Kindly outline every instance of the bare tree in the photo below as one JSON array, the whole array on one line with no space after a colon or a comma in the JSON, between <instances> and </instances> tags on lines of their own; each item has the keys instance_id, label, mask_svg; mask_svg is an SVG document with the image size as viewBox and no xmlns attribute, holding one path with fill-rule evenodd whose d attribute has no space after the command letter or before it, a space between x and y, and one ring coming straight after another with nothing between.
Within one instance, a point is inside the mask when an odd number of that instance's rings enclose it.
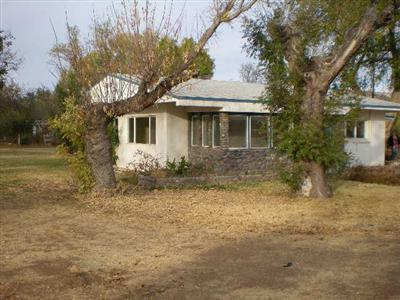
<instances>
[{"instance_id":1,"label":"bare tree","mask_svg":"<svg viewBox=\"0 0 400 300\"><path fill-rule=\"evenodd\" d=\"M255 64L251 63L245 63L241 65L239 72L241 79L243 82L252 83L264 83L264 77L261 68Z\"/></svg>"},{"instance_id":2,"label":"bare tree","mask_svg":"<svg viewBox=\"0 0 400 300\"><path fill-rule=\"evenodd\" d=\"M225 1L215 0L210 10L211 16L209 23L196 41L182 40L179 48L176 44L180 37L182 18L172 19L172 6L164 8L160 18L157 18L156 9L147 1L142 7L137 0L130 7L125 3L122 12L113 11L112 15L103 22L94 21L92 34L84 43L79 37L78 30L67 23L68 39L65 44L57 44L53 51L54 60L61 72L68 70L74 73L83 88L80 96L79 103L83 108L86 130L85 137L87 158L90 164L97 188L113 188L117 185L112 163L112 153L111 142L106 131L108 125L114 117L134 112L139 112L152 105L175 86L196 76L196 60L202 52L207 43L214 34L221 24L230 22L251 8L257 0L233 0ZM115 82L112 76L107 77L105 82L108 87L92 89L98 82L109 74L123 74L137 82L137 88L130 91L128 87L119 86L119 82Z\"/></svg>"}]
</instances>

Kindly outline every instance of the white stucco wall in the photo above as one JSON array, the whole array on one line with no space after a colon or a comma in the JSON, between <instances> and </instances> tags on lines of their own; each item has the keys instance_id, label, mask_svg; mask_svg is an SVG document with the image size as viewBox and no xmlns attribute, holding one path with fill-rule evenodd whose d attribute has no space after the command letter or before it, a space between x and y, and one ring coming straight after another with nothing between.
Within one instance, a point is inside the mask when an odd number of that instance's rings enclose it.
<instances>
[{"instance_id":1,"label":"white stucco wall","mask_svg":"<svg viewBox=\"0 0 400 300\"><path fill-rule=\"evenodd\" d=\"M178 159L183 155L187 157L188 145L188 124L187 113L185 109L175 107L174 103L168 103L166 104L158 104L137 114L129 114L118 118L118 130L120 143L117 150L118 159L117 166L121 168L130 168L129 164L135 160L137 150L140 150L158 158L160 162L164 165L167 159ZM129 118L134 117L142 117L145 116L156 116L156 144L143 144L129 143Z\"/></svg>"},{"instance_id":2,"label":"white stucco wall","mask_svg":"<svg viewBox=\"0 0 400 300\"><path fill-rule=\"evenodd\" d=\"M381 111L376 111L366 110L361 113L360 119L365 120L365 139L346 139L345 149L347 153L351 154L352 158L352 165L358 165L375 166L384 165L385 161L385 112Z\"/></svg>"},{"instance_id":3,"label":"white stucco wall","mask_svg":"<svg viewBox=\"0 0 400 300\"><path fill-rule=\"evenodd\" d=\"M167 155L170 160L175 159L179 159L183 156L188 157L188 144L189 136L188 138L189 126L188 113L185 108L181 107L176 107L174 103L169 103L171 104L166 104L167 120L167 134L168 138L166 142L167 151Z\"/></svg>"}]
</instances>

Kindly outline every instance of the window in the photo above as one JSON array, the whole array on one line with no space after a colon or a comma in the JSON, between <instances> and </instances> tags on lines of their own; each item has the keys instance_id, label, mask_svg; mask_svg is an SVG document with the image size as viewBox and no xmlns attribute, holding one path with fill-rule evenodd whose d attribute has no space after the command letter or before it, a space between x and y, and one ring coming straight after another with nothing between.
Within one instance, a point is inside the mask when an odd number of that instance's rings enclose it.
<instances>
[{"instance_id":1,"label":"window","mask_svg":"<svg viewBox=\"0 0 400 300\"><path fill-rule=\"evenodd\" d=\"M156 117L152 116L150 117L139 117L129 118L129 143L152 144L156 144Z\"/></svg>"},{"instance_id":2,"label":"window","mask_svg":"<svg viewBox=\"0 0 400 300\"><path fill-rule=\"evenodd\" d=\"M137 117L136 120L136 130L135 128L136 143L149 144L149 118L147 117Z\"/></svg>"},{"instance_id":3,"label":"window","mask_svg":"<svg viewBox=\"0 0 400 300\"><path fill-rule=\"evenodd\" d=\"M219 116L217 115L213 115L213 147L220 146L220 123Z\"/></svg>"},{"instance_id":4,"label":"window","mask_svg":"<svg viewBox=\"0 0 400 300\"><path fill-rule=\"evenodd\" d=\"M272 148L272 124L271 119L266 117L266 115L257 115L231 114L229 117L229 148ZM221 145L220 126L220 119L218 114L203 113L193 114L191 120L191 142L192 146L217 147Z\"/></svg>"},{"instance_id":5,"label":"window","mask_svg":"<svg viewBox=\"0 0 400 300\"><path fill-rule=\"evenodd\" d=\"M243 115L233 115L229 116L229 147L234 148L246 148L247 146L247 116Z\"/></svg>"},{"instance_id":6,"label":"window","mask_svg":"<svg viewBox=\"0 0 400 300\"><path fill-rule=\"evenodd\" d=\"M156 117L150 117L150 144L156 144Z\"/></svg>"},{"instance_id":7,"label":"window","mask_svg":"<svg viewBox=\"0 0 400 300\"><path fill-rule=\"evenodd\" d=\"M268 141L266 132L267 130L267 120L265 116L251 116L250 119L250 128L251 132L250 135L251 139L250 141L250 145L252 148L257 147L267 147L267 141Z\"/></svg>"},{"instance_id":8,"label":"window","mask_svg":"<svg viewBox=\"0 0 400 300\"><path fill-rule=\"evenodd\" d=\"M202 144L202 121L200 115L193 115L192 118L192 145L201 146Z\"/></svg>"},{"instance_id":9,"label":"window","mask_svg":"<svg viewBox=\"0 0 400 300\"><path fill-rule=\"evenodd\" d=\"M358 121L360 122L356 122L356 137L359 138L365 138L365 122L363 121Z\"/></svg>"},{"instance_id":10,"label":"window","mask_svg":"<svg viewBox=\"0 0 400 300\"><path fill-rule=\"evenodd\" d=\"M135 119L133 118L129 118L129 143L134 143L134 123Z\"/></svg>"},{"instance_id":11,"label":"window","mask_svg":"<svg viewBox=\"0 0 400 300\"><path fill-rule=\"evenodd\" d=\"M212 120L211 115L203 115L202 118L203 140L203 146L212 146Z\"/></svg>"},{"instance_id":12,"label":"window","mask_svg":"<svg viewBox=\"0 0 400 300\"><path fill-rule=\"evenodd\" d=\"M365 121L359 121L355 122L350 122L346 123L346 138L365 138Z\"/></svg>"}]
</instances>

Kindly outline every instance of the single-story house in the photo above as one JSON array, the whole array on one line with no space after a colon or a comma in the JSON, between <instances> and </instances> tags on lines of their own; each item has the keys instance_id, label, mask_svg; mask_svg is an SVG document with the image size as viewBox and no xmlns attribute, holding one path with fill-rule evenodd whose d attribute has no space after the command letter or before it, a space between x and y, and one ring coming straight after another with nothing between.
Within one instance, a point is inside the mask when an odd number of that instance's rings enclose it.
<instances>
[{"instance_id":1,"label":"single-story house","mask_svg":"<svg viewBox=\"0 0 400 300\"><path fill-rule=\"evenodd\" d=\"M269 112L258 100L264 89L264 85L260 84L226 81L193 79L176 87L169 93L160 99L151 107L139 113L127 114L118 118L119 146L117 150L118 159L117 167L128 168L135 158L135 153L140 150L158 158L162 164L168 159L179 159L184 156L193 163L201 163L219 173L242 172L253 172L267 169L271 161L272 148L274 147L273 128L267 128L268 138L260 133L260 128L269 124ZM373 98L364 97L361 102L361 116L354 126L347 126L343 133L346 137L345 150L353 156L353 164L370 166L383 165L385 161L385 114L389 112L400 112L400 104ZM113 96L113 101L128 97L135 92L138 82L130 77L122 75L112 75L105 78L94 90L105 83L109 87L112 80L115 92L106 91ZM118 89L119 95L114 94Z\"/></svg>"}]
</instances>

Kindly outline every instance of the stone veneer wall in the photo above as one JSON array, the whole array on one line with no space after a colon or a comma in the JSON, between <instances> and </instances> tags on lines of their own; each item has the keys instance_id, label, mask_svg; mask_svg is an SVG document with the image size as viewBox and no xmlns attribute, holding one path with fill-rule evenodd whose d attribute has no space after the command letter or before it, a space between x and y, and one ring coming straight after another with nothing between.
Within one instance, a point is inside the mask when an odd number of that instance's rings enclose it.
<instances>
[{"instance_id":1,"label":"stone veneer wall","mask_svg":"<svg viewBox=\"0 0 400 300\"><path fill-rule=\"evenodd\" d=\"M218 175L245 174L261 174L273 177L274 173L273 163L274 165L274 154L272 149L229 149L229 114L225 113L219 113L220 121L220 142L221 146L213 148L211 147L191 146L191 142L189 142L189 160L195 164L201 164ZM189 138L190 140L191 127L189 130Z\"/></svg>"}]
</instances>

